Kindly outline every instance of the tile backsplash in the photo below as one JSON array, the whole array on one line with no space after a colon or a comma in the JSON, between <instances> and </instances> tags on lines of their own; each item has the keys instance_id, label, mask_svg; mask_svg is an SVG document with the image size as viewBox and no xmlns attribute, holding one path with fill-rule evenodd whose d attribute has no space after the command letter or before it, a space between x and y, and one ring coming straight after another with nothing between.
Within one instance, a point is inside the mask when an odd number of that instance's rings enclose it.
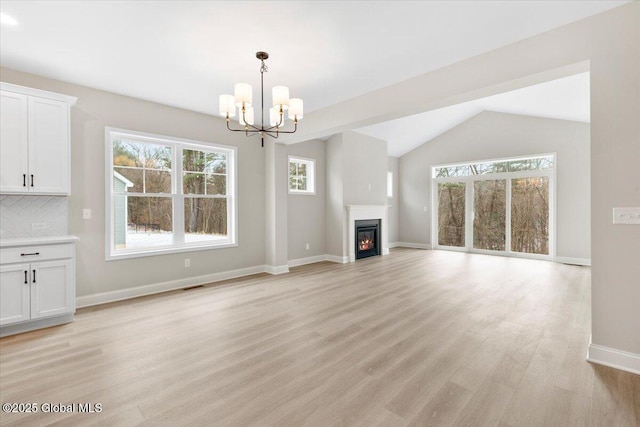
<instances>
[{"instance_id":1,"label":"tile backsplash","mask_svg":"<svg viewBox=\"0 0 640 427\"><path fill-rule=\"evenodd\" d=\"M33 196L1 195L0 200L0 237L4 238L27 237L37 237L61 235L68 235L68 197L58 196Z\"/></svg>"}]
</instances>

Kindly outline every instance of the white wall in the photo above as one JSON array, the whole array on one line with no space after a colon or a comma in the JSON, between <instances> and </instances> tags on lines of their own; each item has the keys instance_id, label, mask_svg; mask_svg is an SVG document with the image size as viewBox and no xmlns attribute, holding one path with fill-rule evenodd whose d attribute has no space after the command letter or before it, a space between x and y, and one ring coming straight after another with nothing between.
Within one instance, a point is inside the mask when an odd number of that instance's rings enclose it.
<instances>
[{"instance_id":1,"label":"white wall","mask_svg":"<svg viewBox=\"0 0 640 427\"><path fill-rule=\"evenodd\" d=\"M578 122L490 112L483 112L401 157L401 214L400 241L423 244L431 244L431 166L460 162L531 155L555 152L557 169L556 185L557 191L557 256L567 260L590 262L590 155L589 124Z\"/></svg>"},{"instance_id":2,"label":"white wall","mask_svg":"<svg viewBox=\"0 0 640 427\"><path fill-rule=\"evenodd\" d=\"M325 236L326 224L326 181L325 142L321 140L313 140L287 146L287 154L315 160L315 195L299 194L288 194L287 202L288 214L288 256L289 260L309 258L326 254ZM305 249L308 242L309 250Z\"/></svg>"},{"instance_id":3,"label":"white wall","mask_svg":"<svg viewBox=\"0 0 640 427\"><path fill-rule=\"evenodd\" d=\"M223 119L54 80L2 68L0 72L0 79L5 82L66 94L79 98L76 105L71 108L71 195L69 199L69 232L81 238L77 246L77 295L82 297L101 293L125 290L138 287L263 265L265 261L265 222L264 217L265 195L265 169L264 152L258 139L227 131ZM238 146L238 247L113 261L105 262L105 209L104 202L105 160L104 126L114 127L206 142ZM82 208L92 208L93 219L82 220ZM191 258L191 268L184 268L185 257Z\"/></svg>"}]
</instances>

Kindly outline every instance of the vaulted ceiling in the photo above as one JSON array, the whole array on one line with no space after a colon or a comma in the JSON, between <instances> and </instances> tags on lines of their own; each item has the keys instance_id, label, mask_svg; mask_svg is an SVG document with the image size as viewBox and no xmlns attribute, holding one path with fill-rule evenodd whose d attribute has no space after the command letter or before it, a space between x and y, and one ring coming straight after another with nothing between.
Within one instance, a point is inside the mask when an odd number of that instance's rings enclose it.
<instances>
[{"instance_id":1,"label":"vaulted ceiling","mask_svg":"<svg viewBox=\"0 0 640 427\"><path fill-rule=\"evenodd\" d=\"M244 81L253 84L255 99L259 86L259 62L255 57L255 51L264 50L270 53L265 83L268 92L273 85L288 85L292 96L304 98L305 114L407 79L621 5L626 1L263 1L220 1L210 2L170 1L88 2L70 1L3 1L0 5L2 13L17 19L17 26L1 25L0 64L5 67L208 114L217 114L219 94L232 92L234 83ZM388 125L366 127L363 132L382 134L390 132ZM389 150L397 155L407 148ZM408 139L425 138L416 134Z\"/></svg>"}]
</instances>

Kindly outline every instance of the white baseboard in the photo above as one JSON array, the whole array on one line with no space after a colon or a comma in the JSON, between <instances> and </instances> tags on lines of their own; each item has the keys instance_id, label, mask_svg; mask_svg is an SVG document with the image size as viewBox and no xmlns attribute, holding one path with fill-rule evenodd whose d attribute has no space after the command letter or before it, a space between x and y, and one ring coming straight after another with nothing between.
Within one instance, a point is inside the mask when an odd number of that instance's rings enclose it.
<instances>
[{"instance_id":1,"label":"white baseboard","mask_svg":"<svg viewBox=\"0 0 640 427\"><path fill-rule=\"evenodd\" d=\"M640 375L640 355L595 344L590 342L587 357L587 361L618 369Z\"/></svg>"},{"instance_id":2,"label":"white baseboard","mask_svg":"<svg viewBox=\"0 0 640 427\"><path fill-rule=\"evenodd\" d=\"M591 259L589 258L580 258L566 257L562 257L556 256L555 258L555 262L567 264L586 266L591 266Z\"/></svg>"},{"instance_id":3,"label":"white baseboard","mask_svg":"<svg viewBox=\"0 0 640 427\"><path fill-rule=\"evenodd\" d=\"M427 250L431 249L431 245L429 244L416 243L406 242L396 242L388 244L390 248L399 247L401 247L419 249L425 249Z\"/></svg>"},{"instance_id":4,"label":"white baseboard","mask_svg":"<svg viewBox=\"0 0 640 427\"><path fill-rule=\"evenodd\" d=\"M294 259L293 260L289 260L288 265L290 268L319 262L327 261L327 259L328 255L324 254L323 255L319 255L310 257Z\"/></svg>"},{"instance_id":5,"label":"white baseboard","mask_svg":"<svg viewBox=\"0 0 640 427\"><path fill-rule=\"evenodd\" d=\"M275 266L265 265L264 268L264 272L274 275L284 274L289 272L289 265L285 265Z\"/></svg>"},{"instance_id":6,"label":"white baseboard","mask_svg":"<svg viewBox=\"0 0 640 427\"><path fill-rule=\"evenodd\" d=\"M347 256L343 257L332 255L326 255L326 256L325 260L328 261L341 264L345 264L349 262L349 257Z\"/></svg>"},{"instance_id":7,"label":"white baseboard","mask_svg":"<svg viewBox=\"0 0 640 427\"><path fill-rule=\"evenodd\" d=\"M113 291L78 297L76 299L76 306L79 308L102 304L153 294L216 282L265 272L267 266L257 266L206 275L169 281L143 286Z\"/></svg>"}]
</instances>

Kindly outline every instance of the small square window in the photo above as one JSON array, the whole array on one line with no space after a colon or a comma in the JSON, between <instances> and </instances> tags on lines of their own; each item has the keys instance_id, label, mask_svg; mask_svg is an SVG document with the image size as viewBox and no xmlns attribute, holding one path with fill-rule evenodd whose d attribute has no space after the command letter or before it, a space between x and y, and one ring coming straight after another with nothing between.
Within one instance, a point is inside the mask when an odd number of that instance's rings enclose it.
<instances>
[{"instance_id":1,"label":"small square window","mask_svg":"<svg viewBox=\"0 0 640 427\"><path fill-rule=\"evenodd\" d=\"M288 179L289 193L296 194L315 194L315 161L316 160L289 156L289 168Z\"/></svg>"}]
</instances>

